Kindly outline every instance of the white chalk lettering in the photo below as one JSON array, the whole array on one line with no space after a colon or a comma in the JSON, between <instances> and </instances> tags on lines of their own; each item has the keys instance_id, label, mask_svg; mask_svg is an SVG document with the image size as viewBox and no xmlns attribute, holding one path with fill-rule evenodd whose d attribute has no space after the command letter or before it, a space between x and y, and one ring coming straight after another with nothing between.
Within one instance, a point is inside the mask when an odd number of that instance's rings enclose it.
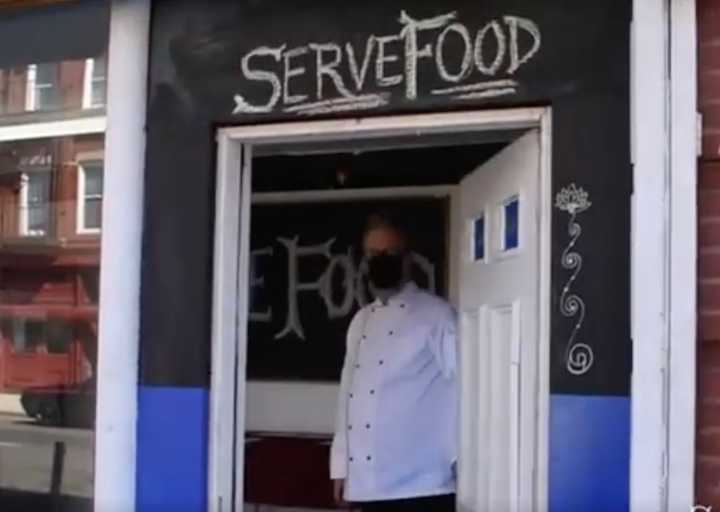
<instances>
[{"instance_id":1,"label":"white chalk lettering","mask_svg":"<svg viewBox=\"0 0 720 512\"><path fill-rule=\"evenodd\" d=\"M280 339L292 333L301 339L305 341L305 334L299 319L298 296L300 292L314 291L318 293L322 288L323 276L313 282L299 282L298 263L300 258L310 256L324 256L329 260L331 256L330 249L334 238L323 244L302 247L298 246L298 236L292 239L278 238L279 242L285 246L288 254L288 313L285 327L275 335L275 339Z\"/></svg>"},{"instance_id":2,"label":"white chalk lettering","mask_svg":"<svg viewBox=\"0 0 720 512\"><path fill-rule=\"evenodd\" d=\"M359 40L314 42L290 48L285 45L274 47L261 46L250 51L242 59L241 80L270 84L270 95L264 98L258 87L252 87L253 99L247 91L234 95L234 114L264 114L279 111L305 116L347 111L371 110L387 106L398 92L393 88L402 85L403 100L418 99L423 80L433 84L430 94L446 94L453 100L479 100L517 94L518 82L499 87L489 85L501 80L508 80L540 52L542 40L540 28L532 19L507 15L471 26L460 19L457 10L425 18L416 18L401 9L397 34L370 34ZM467 85L471 90L453 90Z\"/></svg>"},{"instance_id":3,"label":"white chalk lettering","mask_svg":"<svg viewBox=\"0 0 720 512\"><path fill-rule=\"evenodd\" d=\"M421 20L417 20L408 15L405 11L401 11L400 22L404 27L400 33L400 37L404 39L405 43L405 69L406 97L414 100L417 96L417 67L418 59L432 57L432 46L429 44L424 45L422 49L418 49L418 32L423 31L437 29L443 27L457 16L456 12L453 12L432 18Z\"/></svg>"},{"instance_id":4,"label":"white chalk lettering","mask_svg":"<svg viewBox=\"0 0 720 512\"><path fill-rule=\"evenodd\" d=\"M394 54L388 55L386 52L386 45L399 41L400 37L396 35L391 36L376 37L377 48L376 69L376 78L378 85L385 87L396 85L402 82L403 76L399 74L388 76L386 74L386 64L399 61L399 54Z\"/></svg>"},{"instance_id":5,"label":"white chalk lettering","mask_svg":"<svg viewBox=\"0 0 720 512\"><path fill-rule=\"evenodd\" d=\"M379 107L387 104L387 94L369 94L366 95L326 100L287 107L283 111L290 113L296 113L302 115L311 115L334 112L367 109Z\"/></svg>"},{"instance_id":6,"label":"white chalk lettering","mask_svg":"<svg viewBox=\"0 0 720 512\"><path fill-rule=\"evenodd\" d=\"M499 69L504 59L506 51L506 41L505 36L500 25L497 21L492 21L484 26L477 34L475 44L474 58L477 69L484 75L494 76ZM484 40L489 30L492 30L496 40L496 53L495 58L489 66L485 64L483 51L484 47Z\"/></svg>"},{"instance_id":7,"label":"white chalk lettering","mask_svg":"<svg viewBox=\"0 0 720 512\"><path fill-rule=\"evenodd\" d=\"M304 101L308 96L304 94L296 95L291 95L289 85L290 80L292 77L299 76L305 73L306 68L301 66L294 68L291 67L291 59L302 55L308 52L308 47L298 47L287 51L283 54L284 74L284 104L292 104Z\"/></svg>"},{"instance_id":8,"label":"white chalk lettering","mask_svg":"<svg viewBox=\"0 0 720 512\"><path fill-rule=\"evenodd\" d=\"M261 47L257 48L243 57L241 65L244 76L249 80L260 81L266 81L270 83L272 87L272 93L266 104L257 106L249 105L241 95L235 95L235 100L236 106L233 114L244 113L262 113L271 112L277 103L282 93L282 86L277 74L267 71L249 69L249 63L252 58L258 56L272 56L276 61L280 61L281 55L285 48L285 44L277 48Z\"/></svg>"},{"instance_id":9,"label":"white chalk lettering","mask_svg":"<svg viewBox=\"0 0 720 512\"><path fill-rule=\"evenodd\" d=\"M372 52L375 42L375 36L372 35L366 40L365 51L362 62L359 69L354 49L351 43L347 42L345 47L348 58L348 62L352 78L353 78L357 91L361 91L364 86L366 76L372 56Z\"/></svg>"},{"instance_id":10,"label":"white chalk lettering","mask_svg":"<svg viewBox=\"0 0 720 512\"><path fill-rule=\"evenodd\" d=\"M346 254L335 255L331 258L330 263L323 275L323 280L321 288L321 295L326 306L328 318L333 319L345 317L351 313L354 303L354 285L355 267L353 262L351 248ZM343 297L339 306L334 303L333 296L333 277L336 271L342 272L342 283Z\"/></svg>"},{"instance_id":11,"label":"white chalk lettering","mask_svg":"<svg viewBox=\"0 0 720 512\"><path fill-rule=\"evenodd\" d=\"M329 77L335 86L336 90L344 97L350 97L352 95L345 86L344 81L336 69L340 63L342 58L342 52L338 45L332 43L320 44L312 43L308 46L316 53L316 87L317 85L316 94L319 99L323 99L323 76ZM334 54L333 59L329 62L324 62L323 54L323 53L330 52Z\"/></svg>"},{"instance_id":12,"label":"white chalk lettering","mask_svg":"<svg viewBox=\"0 0 720 512\"><path fill-rule=\"evenodd\" d=\"M443 80L453 83L457 83L468 77L471 71L471 67L473 56L473 50L469 32L466 27L458 23L453 23L445 28L441 33L436 44L437 45L435 54L437 67L440 75ZM452 32L458 34L463 42L464 47L463 58L459 72L455 74L450 73L447 69L444 62L444 53L443 48L447 35Z\"/></svg>"},{"instance_id":13,"label":"white chalk lettering","mask_svg":"<svg viewBox=\"0 0 720 512\"><path fill-rule=\"evenodd\" d=\"M522 65L531 59L538 51L541 45L541 34L539 29L535 23L529 19L512 16L505 16L504 19L508 25L510 30L510 66L507 70L508 74L514 74L519 68ZM518 31L519 27L529 33L533 40L531 48L521 57L519 54L519 35Z\"/></svg>"},{"instance_id":14,"label":"white chalk lettering","mask_svg":"<svg viewBox=\"0 0 720 512\"><path fill-rule=\"evenodd\" d=\"M356 263L353 257L354 247L348 247L344 253L332 253L334 237L323 243L304 246L299 244L299 235L292 238L277 238L278 243L284 247L286 256L287 307L282 329L274 335L275 339L292 337L302 340L307 340L301 316L300 303L300 293L316 293L324 305L328 320L343 318L351 314L356 306L365 306L369 301L369 292L366 285L367 271L367 262L363 259ZM413 265L421 273L429 291L436 293L435 266L427 257L413 252L412 257ZM258 271L258 257L276 255L271 246L251 251L251 271L250 284L252 297L252 290L264 286L264 274ZM300 261L304 258L319 258L327 263L314 281L300 281L299 272ZM268 323L273 321L274 310L269 307L263 312L251 312L249 318L251 322Z\"/></svg>"}]
</instances>

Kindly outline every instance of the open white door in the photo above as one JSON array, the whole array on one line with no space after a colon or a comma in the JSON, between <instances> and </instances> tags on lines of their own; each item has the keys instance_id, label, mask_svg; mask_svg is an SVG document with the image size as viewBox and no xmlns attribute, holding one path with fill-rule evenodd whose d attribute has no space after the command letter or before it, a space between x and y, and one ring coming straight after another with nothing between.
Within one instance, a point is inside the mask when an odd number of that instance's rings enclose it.
<instances>
[{"instance_id":1,"label":"open white door","mask_svg":"<svg viewBox=\"0 0 720 512\"><path fill-rule=\"evenodd\" d=\"M460 351L461 355L460 474L458 505L461 512L495 510L523 512L536 510L535 492L538 385L537 364L539 335L538 331L539 258L538 184L540 164L538 131L534 130L524 135L489 161L466 176L460 185L456 241L461 243L459 270Z\"/></svg>"}]
</instances>

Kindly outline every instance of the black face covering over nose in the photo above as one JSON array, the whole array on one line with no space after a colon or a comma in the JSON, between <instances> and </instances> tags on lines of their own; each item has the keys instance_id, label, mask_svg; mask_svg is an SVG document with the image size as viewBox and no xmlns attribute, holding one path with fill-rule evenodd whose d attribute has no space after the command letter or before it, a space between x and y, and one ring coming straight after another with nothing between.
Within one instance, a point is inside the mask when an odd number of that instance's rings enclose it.
<instances>
[{"instance_id":1,"label":"black face covering over nose","mask_svg":"<svg viewBox=\"0 0 720 512\"><path fill-rule=\"evenodd\" d=\"M372 257L368 260L368 268L370 280L375 287L381 289L388 289L397 288L402 283L403 277L403 256L398 254L381 253Z\"/></svg>"}]
</instances>

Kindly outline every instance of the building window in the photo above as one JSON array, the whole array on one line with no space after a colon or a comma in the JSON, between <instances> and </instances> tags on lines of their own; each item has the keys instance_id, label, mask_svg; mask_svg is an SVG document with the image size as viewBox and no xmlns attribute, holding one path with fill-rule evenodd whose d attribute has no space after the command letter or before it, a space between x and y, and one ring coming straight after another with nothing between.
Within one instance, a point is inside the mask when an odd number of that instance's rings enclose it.
<instances>
[{"instance_id":1,"label":"building window","mask_svg":"<svg viewBox=\"0 0 720 512\"><path fill-rule=\"evenodd\" d=\"M85 234L99 233L102 221L102 202L103 180L103 162L98 160L79 163L78 182L78 232Z\"/></svg>"},{"instance_id":2,"label":"building window","mask_svg":"<svg viewBox=\"0 0 720 512\"><path fill-rule=\"evenodd\" d=\"M51 354L65 354L69 352L70 346L74 339L74 330L72 325L64 321L58 320L44 320L20 317L16 317L12 319L13 328L12 343L14 353L26 353L35 352L41 347Z\"/></svg>"},{"instance_id":3,"label":"building window","mask_svg":"<svg viewBox=\"0 0 720 512\"><path fill-rule=\"evenodd\" d=\"M26 110L31 111L56 109L60 107L59 96L59 67L58 63L43 63L28 66L27 75L26 106Z\"/></svg>"},{"instance_id":4,"label":"building window","mask_svg":"<svg viewBox=\"0 0 720 512\"><path fill-rule=\"evenodd\" d=\"M15 353L21 353L34 352L43 342L45 325L42 320L34 320L20 317L12 318L13 331L12 340L13 349Z\"/></svg>"},{"instance_id":5,"label":"building window","mask_svg":"<svg viewBox=\"0 0 720 512\"><path fill-rule=\"evenodd\" d=\"M50 199L51 177L49 170L42 170L38 171L26 172L21 175L19 210L19 235L41 237L47 235L50 227Z\"/></svg>"},{"instance_id":6,"label":"building window","mask_svg":"<svg viewBox=\"0 0 720 512\"><path fill-rule=\"evenodd\" d=\"M87 109L94 108L99 108L105 106L107 76L106 75L106 57L98 57L100 58L87 59L85 66L85 75L83 97L83 108Z\"/></svg>"}]
</instances>

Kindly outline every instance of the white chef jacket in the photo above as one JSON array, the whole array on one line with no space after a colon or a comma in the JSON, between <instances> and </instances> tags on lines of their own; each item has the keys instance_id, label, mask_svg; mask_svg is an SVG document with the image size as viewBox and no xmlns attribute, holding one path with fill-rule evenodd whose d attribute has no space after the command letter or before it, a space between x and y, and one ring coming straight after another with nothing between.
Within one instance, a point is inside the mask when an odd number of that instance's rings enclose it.
<instances>
[{"instance_id":1,"label":"white chef jacket","mask_svg":"<svg viewBox=\"0 0 720 512\"><path fill-rule=\"evenodd\" d=\"M449 494L455 492L455 470L457 435L457 361L456 318L451 306L442 299L419 289L414 283L409 283L385 304L377 300L359 311L351 322L347 337L347 349L341 379L334 437L331 451L330 474L333 479L345 478L345 499L354 502L385 500Z\"/></svg>"}]
</instances>

